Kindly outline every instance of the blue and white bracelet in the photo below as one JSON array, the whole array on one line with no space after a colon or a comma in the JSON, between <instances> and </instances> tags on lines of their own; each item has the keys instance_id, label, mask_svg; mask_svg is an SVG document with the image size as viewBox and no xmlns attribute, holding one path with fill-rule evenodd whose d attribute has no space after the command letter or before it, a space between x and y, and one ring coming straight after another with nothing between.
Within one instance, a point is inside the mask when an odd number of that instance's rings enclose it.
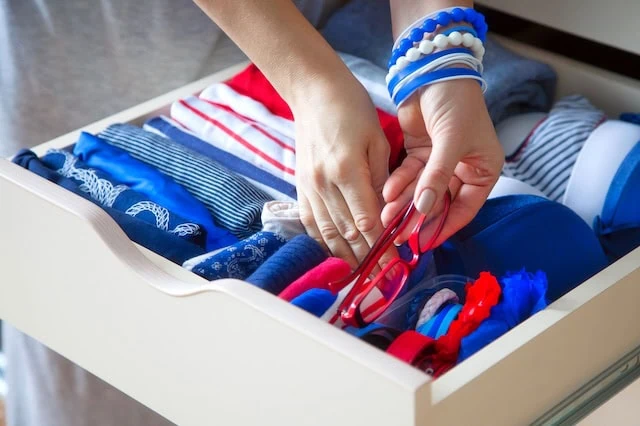
<instances>
[{"instance_id":1,"label":"blue and white bracelet","mask_svg":"<svg viewBox=\"0 0 640 426\"><path fill-rule=\"evenodd\" d=\"M485 51L483 44L488 28L482 15L473 9L455 7L437 11L415 22L405 30L395 42L389 62L389 72L386 79L390 96L398 107L417 90L422 87L439 82L457 79L476 79L481 85L482 89L486 91L486 83L482 77L482 61ZM434 35L437 30L447 26L453 23L460 23L461 25L449 27Z\"/></svg>"}]
</instances>

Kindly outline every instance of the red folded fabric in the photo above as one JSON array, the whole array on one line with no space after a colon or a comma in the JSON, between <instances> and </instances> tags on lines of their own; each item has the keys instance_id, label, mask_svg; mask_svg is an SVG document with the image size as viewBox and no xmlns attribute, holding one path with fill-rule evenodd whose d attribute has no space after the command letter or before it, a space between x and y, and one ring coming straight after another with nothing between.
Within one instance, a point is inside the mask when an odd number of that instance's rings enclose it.
<instances>
[{"instance_id":1,"label":"red folded fabric","mask_svg":"<svg viewBox=\"0 0 640 426\"><path fill-rule=\"evenodd\" d=\"M332 282L337 281L347 276L351 271L349 264L340 258L331 257L309 271L292 283L279 294L279 297L285 300L290 301L313 288L330 290L328 284Z\"/></svg>"},{"instance_id":2,"label":"red folded fabric","mask_svg":"<svg viewBox=\"0 0 640 426\"><path fill-rule=\"evenodd\" d=\"M475 331L482 322L489 317L491 308L497 304L501 295L501 288L495 276L487 272L481 272L479 278L472 284L467 284L466 289L466 296L465 303L457 318L452 323L447 333L436 341L436 353L431 361L438 367L441 375L456 364L462 339ZM442 368L446 365L449 368Z\"/></svg>"},{"instance_id":3,"label":"red folded fabric","mask_svg":"<svg viewBox=\"0 0 640 426\"><path fill-rule=\"evenodd\" d=\"M288 105L262 73L254 64L250 64L246 69L236 75L225 83L239 93L252 98L261 103L271 112L276 115L290 120L294 120L292 112ZM397 117L378 109L377 111L381 127L389 143L390 149L389 167L392 171L399 165L403 158L404 154L404 137Z\"/></svg>"}]
</instances>

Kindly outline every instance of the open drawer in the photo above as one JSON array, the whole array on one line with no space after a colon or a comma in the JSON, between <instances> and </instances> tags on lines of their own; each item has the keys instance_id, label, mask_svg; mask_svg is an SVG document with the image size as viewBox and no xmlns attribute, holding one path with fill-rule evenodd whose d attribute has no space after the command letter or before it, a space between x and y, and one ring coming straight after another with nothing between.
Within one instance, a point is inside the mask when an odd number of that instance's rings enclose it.
<instances>
[{"instance_id":1,"label":"open drawer","mask_svg":"<svg viewBox=\"0 0 640 426\"><path fill-rule=\"evenodd\" d=\"M412 425L522 424L534 422L571 395L589 396L580 389L640 345L640 249L635 250L435 381L413 368L261 290L237 280L207 281L132 243L109 216L97 206L5 160L0 160L0 222L7 225L0 240L0 317L179 425L301 425L354 424L407 426ZM612 115L623 110L640 110L640 83L505 40L510 47L544 59L560 74L559 95L580 91ZM37 154L74 143L80 131L98 132L113 122L141 123L147 118L165 111L173 100L198 92L213 82L227 78L242 68L236 66L34 148Z\"/></svg>"}]
</instances>

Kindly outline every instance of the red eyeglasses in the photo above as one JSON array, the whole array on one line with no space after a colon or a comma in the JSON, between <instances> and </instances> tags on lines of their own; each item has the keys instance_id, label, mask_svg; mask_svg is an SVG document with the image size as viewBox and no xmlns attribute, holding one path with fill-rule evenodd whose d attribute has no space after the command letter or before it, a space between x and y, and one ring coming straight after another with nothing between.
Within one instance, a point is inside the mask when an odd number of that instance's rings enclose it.
<instances>
[{"instance_id":1,"label":"red eyeglasses","mask_svg":"<svg viewBox=\"0 0 640 426\"><path fill-rule=\"evenodd\" d=\"M343 279L329 284L329 288L335 291L342 289L349 285L353 285L329 322L334 324L340 320L346 325L361 328L374 321L385 311L403 289L411 272L417 265L421 255L432 249L443 227L451 201L451 195L448 190L445 195L427 215L419 213L412 202L396 215L390 224L378 239L362 262L355 271ZM397 257L393 258L381 271L371 278L371 274L378 264L383 255L414 219L415 214L420 215L408 239L408 245L412 253L411 259L407 260Z\"/></svg>"}]
</instances>

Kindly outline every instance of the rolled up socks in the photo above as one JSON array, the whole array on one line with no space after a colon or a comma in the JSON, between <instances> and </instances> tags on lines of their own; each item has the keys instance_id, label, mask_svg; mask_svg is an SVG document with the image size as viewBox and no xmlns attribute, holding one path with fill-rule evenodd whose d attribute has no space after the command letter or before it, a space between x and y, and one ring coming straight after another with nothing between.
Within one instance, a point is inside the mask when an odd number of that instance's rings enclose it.
<instances>
[{"instance_id":1,"label":"rolled up socks","mask_svg":"<svg viewBox=\"0 0 640 426\"><path fill-rule=\"evenodd\" d=\"M272 256L251 275L247 279L248 282L273 294L278 294L284 290L287 286L300 277L306 272L318 265L327 258L327 255L319 243L304 233L293 238Z\"/></svg>"},{"instance_id":2,"label":"rolled up socks","mask_svg":"<svg viewBox=\"0 0 640 426\"><path fill-rule=\"evenodd\" d=\"M335 295L328 290L324 289L313 288L296 297L291 302L292 304L320 318L331 306L335 301L338 295Z\"/></svg>"},{"instance_id":3,"label":"rolled up socks","mask_svg":"<svg viewBox=\"0 0 640 426\"><path fill-rule=\"evenodd\" d=\"M347 262L340 258L330 257L320 264L307 272L284 289L278 296L284 300L291 301L311 289L328 289L329 283L340 280L345 277L351 272L351 268Z\"/></svg>"}]
</instances>

